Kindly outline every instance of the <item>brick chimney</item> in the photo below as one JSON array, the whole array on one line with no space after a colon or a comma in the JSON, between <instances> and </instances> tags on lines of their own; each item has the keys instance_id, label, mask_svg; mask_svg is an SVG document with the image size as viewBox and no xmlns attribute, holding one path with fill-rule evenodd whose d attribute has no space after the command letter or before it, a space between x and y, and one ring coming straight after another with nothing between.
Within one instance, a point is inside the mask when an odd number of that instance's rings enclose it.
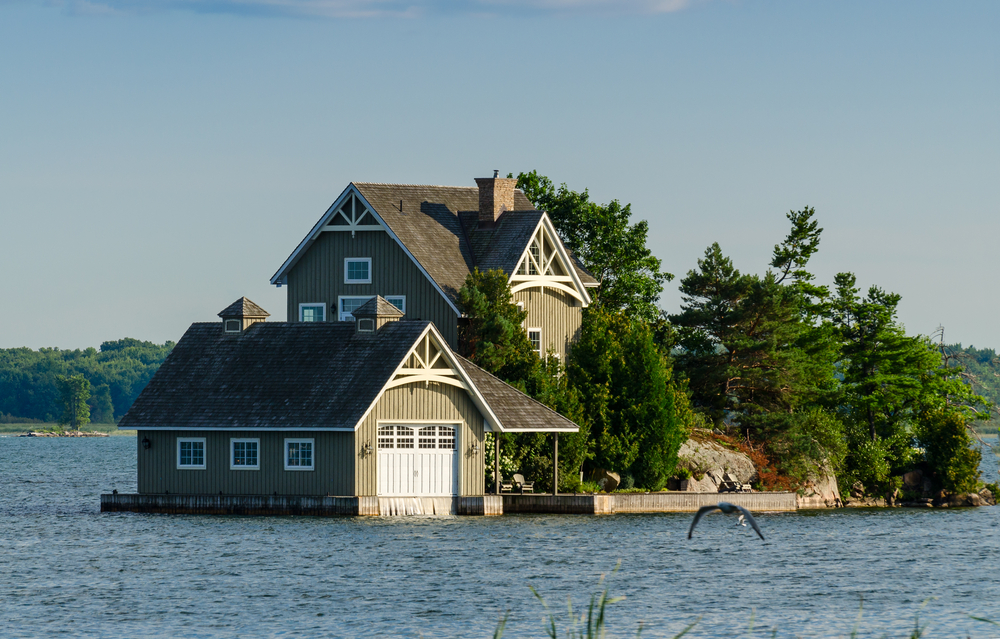
<instances>
[{"instance_id":1,"label":"brick chimney","mask_svg":"<svg viewBox=\"0 0 1000 639\"><path fill-rule=\"evenodd\" d=\"M475 178L479 191L479 227L492 226L500 216L506 211L514 210L514 192L517 182L517 178L498 178L499 171L495 170L493 178Z\"/></svg>"}]
</instances>

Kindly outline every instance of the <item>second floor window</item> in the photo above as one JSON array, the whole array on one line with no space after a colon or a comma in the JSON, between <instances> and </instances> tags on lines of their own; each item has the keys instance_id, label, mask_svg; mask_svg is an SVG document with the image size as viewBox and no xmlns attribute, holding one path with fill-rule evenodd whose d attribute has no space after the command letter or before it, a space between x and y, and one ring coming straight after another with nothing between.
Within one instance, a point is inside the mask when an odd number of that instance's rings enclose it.
<instances>
[{"instance_id":1,"label":"second floor window","mask_svg":"<svg viewBox=\"0 0 1000 639\"><path fill-rule=\"evenodd\" d=\"M299 320L303 322L321 322L325 321L325 304L300 304L299 311Z\"/></svg>"},{"instance_id":2,"label":"second floor window","mask_svg":"<svg viewBox=\"0 0 1000 639\"><path fill-rule=\"evenodd\" d=\"M527 330L528 337L533 351L541 358L542 354L541 347L541 329L533 328Z\"/></svg>"},{"instance_id":3,"label":"second floor window","mask_svg":"<svg viewBox=\"0 0 1000 639\"><path fill-rule=\"evenodd\" d=\"M369 284L372 282L371 273L371 258L345 258L345 283L352 284Z\"/></svg>"}]
</instances>

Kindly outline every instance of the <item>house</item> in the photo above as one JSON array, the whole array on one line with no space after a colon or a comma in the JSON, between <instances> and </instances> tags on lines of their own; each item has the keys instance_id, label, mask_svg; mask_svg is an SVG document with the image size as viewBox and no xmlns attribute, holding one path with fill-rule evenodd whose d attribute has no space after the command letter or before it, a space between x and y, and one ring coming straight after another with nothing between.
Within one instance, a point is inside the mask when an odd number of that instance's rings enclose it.
<instances>
[{"instance_id":1,"label":"house","mask_svg":"<svg viewBox=\"0 0 1000 639\"><path fill-rule=\"evenodd\" d=\"M540 356L550 349L563 359L580 331L583 310L591 301L588 290L599 283L579 265L561 241L547 214L536 210L516 185L516 179L498 177L496 171L493 178L476 178L477 187L453 187L351 182L271 278L271 284L287 287L287 316L289 322L332 322L352 320L352 311L379 294L410 317L432 321L450 348L458 349L458 324L462 315L457 303L458 292L473 269L500 269L509 275L514 300L527 311L525 329Z\"/></svg>"},{"instance_id":2,"label":"house","mask_svg":"<svg viewBox=\"0 0 1000 639\"><path fill-rule=\"evenodd\" d=\"M407 319L403 312L379 295L352 311L352 322L267 322L268 313L244 297L219 313L222 322L196 323L189 328L119 424L120 429L137 430L138 495L230 496L322 496L435 499L429 510L454 512L456 498L484 495L485 432L576 432L578 426L456 354L433 321Z\"/></svg>"}]
</instances>

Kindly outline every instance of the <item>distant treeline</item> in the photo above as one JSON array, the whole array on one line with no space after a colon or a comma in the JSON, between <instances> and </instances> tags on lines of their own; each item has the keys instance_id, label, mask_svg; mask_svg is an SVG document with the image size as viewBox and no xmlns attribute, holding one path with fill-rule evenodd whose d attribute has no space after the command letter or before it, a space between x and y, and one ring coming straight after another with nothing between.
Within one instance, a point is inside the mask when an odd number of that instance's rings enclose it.
<instances>
[{"instance_id":1,"label":"distant treeline","mask_svg":"<svg viewBox=\"0 0 1000 639\"><path fill-rule=\"evenodd\" d=\"M15 422L27 420L55 421L63 411L57 381L57 377L81 374L91 383L90 408L91 421L95 423L113 423L126 412L173 348L174 342L169 341L161 345L129 338L101 343L100 349L68 350L47 347L36 351L28 348L0 349L0 422Z\"/></svg>"},{"instance_id":2,"label":"distant treeline","mask_svg":"<svg viewBox=\"0 0 1000 639\"><path fill-rule=\"evenodd\" d=\"M979 349L973 346L965 347L960 344L944 345L943 350L951 366L960 366L965 374L966 380L976 393L986 398L996 406L1000 407L1000 359L994 349L988 348ZM996 433L1000 423L1000 418L994 410L992 418L977 425L979 431Z\"/></svg>"}]
</instances>

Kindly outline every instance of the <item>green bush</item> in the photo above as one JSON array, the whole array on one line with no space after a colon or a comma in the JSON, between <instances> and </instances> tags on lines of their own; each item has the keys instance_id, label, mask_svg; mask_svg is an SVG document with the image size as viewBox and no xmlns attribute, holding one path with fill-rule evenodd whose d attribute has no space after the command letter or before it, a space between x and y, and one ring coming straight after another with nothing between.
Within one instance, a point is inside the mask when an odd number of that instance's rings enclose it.
<instances>
[{"instance_id":1,"label":"green bush","mask_svg":"<svg viewBox=\"0 0 1000 639\"><path fill-rule=\"evenodd\" d=\"M579 491L583 493L597 493L602 492L600 487L597 482L591 481L585 481L580 483L579 487Z\"/></svg>"},{"instance_id":2,"label":"green bush","mask_svg":"<svg viewBox=\"0 0 1000 639\"><path fill-rule=\"evenodd\" d=\"M981 452L972 446L972 440L968 434L965 417L960 412L941 409L922 414L917 426L917 437L924 449L925 460L932 474L945 490L956 493L975 492L979 479L979 464L981 460Z\"/></svg>"},{"instance_id":3,"label":"green bush","mask_svg":"<svg viewBox=\"0 0 1000 639\"><path fill-rule=\"evenodd\" d=\"M692 475L691 471L687 468L681 468L677 470L676 475L677 478L682 481L690 479Z\"/></svg>"},{"instance_id":4,"label":"green bush","mask_svg":"<svg viewBox=\"0 0 1000 639\"><path fill-rule=\"evenodd\" d=\"M1000 486L996 483L989 483L985 485L985 489L989 490L995 500L1000 500Z\"/></svg>"}]
</instances>

